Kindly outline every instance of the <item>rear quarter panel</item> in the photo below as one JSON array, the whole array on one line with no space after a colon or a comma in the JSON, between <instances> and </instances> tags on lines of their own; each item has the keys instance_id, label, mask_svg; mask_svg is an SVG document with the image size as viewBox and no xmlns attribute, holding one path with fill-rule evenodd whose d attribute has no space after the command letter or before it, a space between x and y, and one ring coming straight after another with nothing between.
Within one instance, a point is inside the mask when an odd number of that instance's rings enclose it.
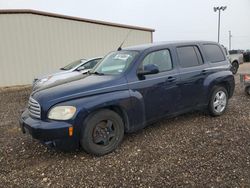
<instances>
[{"instance_id":1,"label":"rear quarter panel","mask_svg":"<svg viewBox=\"0 0 250 188\"><path fill-rule=\"evenodd\" d=\"M222 85L227 87L226 89L228 90L229 98L231 98L233 94L235 86L235 82L234 77L231 72L232 71L226 70L225 71L221 71L215 72L211 74L205 79L204 83L204 87L206 95L205 100L205 104L207 104L209 103L209 99L212 93L213 88L216 86Z\"/></svg>"}]
</instances>

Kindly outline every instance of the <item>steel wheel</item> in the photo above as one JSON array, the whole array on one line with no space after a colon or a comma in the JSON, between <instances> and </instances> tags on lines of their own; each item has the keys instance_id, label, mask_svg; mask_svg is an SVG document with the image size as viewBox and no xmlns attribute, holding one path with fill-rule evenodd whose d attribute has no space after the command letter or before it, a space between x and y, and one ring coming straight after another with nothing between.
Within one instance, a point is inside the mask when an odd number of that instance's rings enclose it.
<instances>
[{"instance_id":1,"label":"steel wheel","mask_svg":"<svg viewBox=\"0 0 250 188\"><path fill-rule=\"evenodd\" d=\"M95 127L93 131L92 138L93 138L93 142L98 145L102 145L106 146L114 139L115 133L115 126L114 126L112 121L110 120L105 120L107 121L102 121L98 123Z\"/></svg>"},{"instance_id":2,"label":"steel wheel","mask_svg":"<svg viewBox=\"0 0 250 188\"><path fill-rule=\"evenodd\" d=\"M115 112L107 109L103 109L93 113L87 118L86 118L84 123L83 124L82 132L81 136L80 143L84 150L89 153L100 156L100 155L104 155L113 151L118 147L121 142L123 138L124 132L124 124L120 116Z\"/></svg>"}]
</instances>

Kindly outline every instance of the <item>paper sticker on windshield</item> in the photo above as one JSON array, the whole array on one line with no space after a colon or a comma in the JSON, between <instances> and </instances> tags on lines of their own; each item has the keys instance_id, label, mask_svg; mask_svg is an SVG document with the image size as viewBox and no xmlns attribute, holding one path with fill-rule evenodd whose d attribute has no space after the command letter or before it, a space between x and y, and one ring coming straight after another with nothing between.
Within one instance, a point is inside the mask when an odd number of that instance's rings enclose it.
<instances>
[{"instance_id":1,"label":"paper sticker on windshield","mask_svg":"<svg viewBox=\"0 0 250 188\"><path fill-rule=\"evenodd\" d=\"M129 54L118 54L113 58L116 59L122 60L126 60L131 56Z\"/></svg>"}]
</instances>

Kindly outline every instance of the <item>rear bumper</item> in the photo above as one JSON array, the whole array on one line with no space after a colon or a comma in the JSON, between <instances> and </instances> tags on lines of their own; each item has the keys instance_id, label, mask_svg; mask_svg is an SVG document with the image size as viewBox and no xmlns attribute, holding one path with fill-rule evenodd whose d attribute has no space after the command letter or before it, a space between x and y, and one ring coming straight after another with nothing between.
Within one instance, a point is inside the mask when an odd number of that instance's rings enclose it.
<instances>
[{"instance_id":1,"label":"rear bumper","mask_svg":"<svg viewBox=\"0 0 250 188\"><path fill-rule=\"evenodd\" d=\"M63 148L68 149L72 149L78 147L76 143L77 143L73 132L73 136L69 136L69 127L72 127L72 125L66 122L60 121L56 121L46 122L38 119L34 119L30 117L27 110L22 113L19 123L21 128L21 129L24 134L30 134L33 138L41 141L46 144L47 143L51 144L49 145L59 146L59 147L63 146Z\"/></svg>"}]
</instances>

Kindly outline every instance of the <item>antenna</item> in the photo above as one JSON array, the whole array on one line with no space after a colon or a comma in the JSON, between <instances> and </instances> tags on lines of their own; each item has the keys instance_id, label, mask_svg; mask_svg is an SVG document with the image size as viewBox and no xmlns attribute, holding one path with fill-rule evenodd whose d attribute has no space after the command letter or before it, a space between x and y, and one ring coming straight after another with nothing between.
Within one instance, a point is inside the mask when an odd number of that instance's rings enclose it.
<instances>
[{"instance_id":1,"label":"antenna","mask_svg":"<svg viewBox=\"0 0 250 188\"><path fill-rule=\"evenodd\" d=\"M129 30L126 36L121 44L118 48L117 51L121 51L122 49L122 47L124 43L127 39L132 30Z\"/></svg>"}]
</instances>

